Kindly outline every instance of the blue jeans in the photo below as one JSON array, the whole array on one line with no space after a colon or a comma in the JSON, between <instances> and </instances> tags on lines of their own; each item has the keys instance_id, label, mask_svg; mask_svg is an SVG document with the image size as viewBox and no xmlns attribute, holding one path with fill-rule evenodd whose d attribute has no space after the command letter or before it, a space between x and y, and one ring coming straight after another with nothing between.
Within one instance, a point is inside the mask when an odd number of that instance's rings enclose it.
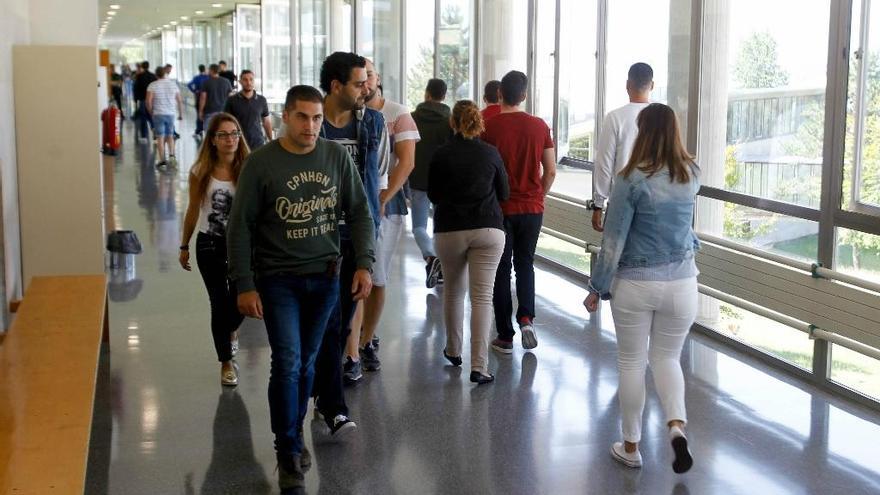
<instances>
[{"instance_id":1,"label":"blue jeans","mask_svg":"<svg viewBox=\"0 0 880 495\"><path fill-rule=\"evenodd\" d=\"M302 428L314 377L314 364L329 317L337 302L339 290L338 276L325 274L305 275L279 274L258 279L257 286L263 305L264 319L271 351L271 365L268 391L272 431L275 435L275 451L281 455L301 454L303 447L299 432Z\"/></svg>"},{"instance_id":2,"label":"blue jeans","mask_svg":"<svg viewBox=\"0 0 880 495\"><path fill-rule=\"evenodd\" d=\"M423 258L436 257L432 238L427 234L427 222L430 212L431 204L426 191L422 191L417 189L411 189L411 207L412 231Z\"/></svg>"}]
</instances>

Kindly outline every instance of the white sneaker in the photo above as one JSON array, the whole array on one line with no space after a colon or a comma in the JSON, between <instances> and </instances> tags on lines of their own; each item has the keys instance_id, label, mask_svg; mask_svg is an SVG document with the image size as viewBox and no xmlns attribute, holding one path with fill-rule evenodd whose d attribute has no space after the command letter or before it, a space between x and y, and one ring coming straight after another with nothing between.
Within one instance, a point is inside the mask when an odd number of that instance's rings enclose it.
<instances>
[{"instance_id":1,"label":"white sneaker","mask_svg":"<svg viewBox=\"0 0 880 495\"><path fill-rule=\"evenodd\" d=\"M612 457L619 462L629 467L636 468L640 468L642 465L642 458L640 453L637 449L634 453L626 453L623 442L616 442L612 444L611 451Z\"/></svg>"},{"instance_id":2,"label":"white sneaker","mask_svg":"<svg viewBox=\"0 0 880 495\"><path fill-rule=\"evenodd\" d=\"M675 458L672 464L673 471L678 474L686 472L693 466L693 458L688 446L687 438L681 428L677 426L672 426L669 430L671 445L675 454Z\"/></svg>"},{"instance_id":3,"label":"white sneaker","mask_svg":"<svg viewBox=\"0 0 880 495\"><path fill-rule=\"evenodd\" d=\"M523 348L528 350L536 348L538 344L536 334L535 328L531 322L521 324L519 328L522 342Z\"/></svg>"}]
</instances>

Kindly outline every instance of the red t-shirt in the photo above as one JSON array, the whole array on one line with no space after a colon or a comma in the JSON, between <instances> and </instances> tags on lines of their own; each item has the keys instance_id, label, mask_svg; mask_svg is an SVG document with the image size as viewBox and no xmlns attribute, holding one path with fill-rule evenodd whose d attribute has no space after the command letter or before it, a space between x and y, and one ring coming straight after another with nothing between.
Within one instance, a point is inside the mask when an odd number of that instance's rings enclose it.
<instances>
[{"instance_id":1,"label":"red t-shirt","mask_svg":"<svg viewBox=\"0 0 880 495\"><path fill-rule=\"evenodd\" d=\"M501 110L501 104L491 104L481 111L484 122L488 121L491 118L499 114Z\"/></svg>"},{"instance_id":2,"label":"red t-shirt","mask_svg":"<svg viewBox=\"0 0 880 495\"><path fill-rule=\"evenodd\" d=\"M549 128L543 120L523 112L501 113L485 123L486 128L482 137L484 141L495 146L499 151L505 165L510 187L510 199L501 203L502 212L506 215L544 213L544 193L541 180L542 170L541 160L544 150L554 147Z\"/></svg>"}]
</instances>

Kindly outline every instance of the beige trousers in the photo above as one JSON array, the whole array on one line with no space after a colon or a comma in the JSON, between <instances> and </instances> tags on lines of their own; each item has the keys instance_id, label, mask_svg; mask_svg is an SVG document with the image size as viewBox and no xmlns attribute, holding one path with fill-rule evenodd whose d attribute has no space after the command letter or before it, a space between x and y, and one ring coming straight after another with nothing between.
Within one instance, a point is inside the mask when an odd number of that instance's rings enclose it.
<instances>
[{"instance_id":1,"label":"beige trousers","mask_svg":"<svg viewBox=\"0 0 880 495\"><path fill-rule=\"evenodd\" d=\"M451 356L461 356L462 350L465 291L469 289L471 305L471 369L484 374L488 373L488 357L489 337L493 316L493 291L496 271L505 243L505 232L494 227L460 231L437 233L434 238L435 248L441 263L444 280L444 321L447 333L446 353Z\"/></svg>"}]
</instances>

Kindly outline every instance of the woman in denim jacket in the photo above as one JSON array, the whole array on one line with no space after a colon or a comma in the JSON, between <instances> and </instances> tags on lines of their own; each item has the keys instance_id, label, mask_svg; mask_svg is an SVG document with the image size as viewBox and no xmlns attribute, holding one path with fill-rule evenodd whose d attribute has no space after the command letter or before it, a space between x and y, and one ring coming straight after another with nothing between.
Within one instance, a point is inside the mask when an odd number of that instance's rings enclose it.
<instances>
[{"instance_id":1,"label":"woman in denim jacket","mask_svg":"<svg viewBox=\"0 0 880 495\"><path fill-rule=\"evenodd\" d=\"M641 467L642 461L638 448L645 397L645 366L650 362L656 387L665 413L670 439L675 455L673 469L677 474L687 471L693 463L684 432L686 418L683 375L680 363L680 353L697 311L697 269L693 257L700 243L692 229L695 197L699 187L696 164L682 145L676 116L670 107L655 102L642 110L637 119L638 133L630 160L614 182L606 217L602 248L594 268L584 304L590 313L597 310L600 299L610 300L618 344L619 398L622 417L623 442L613 443L611 452L615 460L634 468Z\"/></svg>"}]
</instances>

